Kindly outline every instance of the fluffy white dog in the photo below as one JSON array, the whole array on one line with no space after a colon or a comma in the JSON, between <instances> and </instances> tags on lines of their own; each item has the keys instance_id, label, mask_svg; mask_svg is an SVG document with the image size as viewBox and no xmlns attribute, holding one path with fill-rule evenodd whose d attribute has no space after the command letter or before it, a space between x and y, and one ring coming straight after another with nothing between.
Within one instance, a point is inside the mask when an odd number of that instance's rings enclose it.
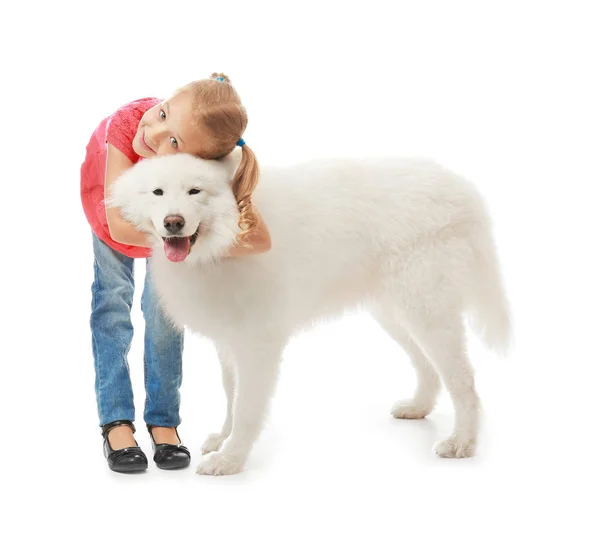
<instances>
[{"instance_id":1,"label":"fluffy white dog","mask_svg":"<svg viewBox=\"0 0 600 533\"><path fill-rule=\"evenodd\" d=\"M378 159L321 161L284 168L265 168L252 200L271 231L272 248L267 254L221 259L238 234L238 211L230 184L237 162L232 155L219 162L200 160L190 155L180 154L142 161L120 177L111 190L109 205L120 207L126 219L156 237L150 271L166 312L176 324L213 339L221 361L228 408L221 432L209 436L203 447L204 456L196 471L201 474L232 474L241 471L260 431L276 383L282 352L291 336L321 319L337 317L347 309L367 309L410 357L419 378L413 399L396 403L391 412L397 418L423 418L433 410L440 388L440 377L450 393L456 413L453 433L434 448L441 457L466 457L474 454L477 442L479 401L475 390L473 372L466 354L464 316L468 316L486 345L501 351L507 347L510 335L509 317L488 217L481 197L471 184L434 163L422 160Z\"/></svg>"}]
</instances>

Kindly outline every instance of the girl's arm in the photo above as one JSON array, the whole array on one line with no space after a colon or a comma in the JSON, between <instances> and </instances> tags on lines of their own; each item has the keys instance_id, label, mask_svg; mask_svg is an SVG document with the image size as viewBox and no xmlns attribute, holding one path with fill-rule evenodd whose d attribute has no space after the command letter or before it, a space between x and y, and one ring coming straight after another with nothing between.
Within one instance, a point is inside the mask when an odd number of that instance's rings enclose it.
<instances>
[{"instance_id":1,"label":"girl's arm","mask_svg":"<svg viewBox=\"0 0 600 533\"><path fill-rule=\"evenodd\" d=\"M247 237L247 246L237 244L230 248L225 256L226 257L238 257L264 253L269 251L271 248L271 239L268 229L259 213L257 212L259 224L255 230Z\"/></svg>"},{"instance_id":2,"label":"girl's arm","mask_svg":"<svg viewBox=\"0 0 600 533\"><path fill-rule=\"evenodd\" d=\"M113 240L122 244L145 247L151 247L146 233L138 231L135 226L131 224L122 217L119 208L111 208L107 207L106 212L110 235ZM110 187L121 174L134 165L128 157L110 143L107 144L107 159L105 181L105 198Z\"/></svg>"}]
</instances>

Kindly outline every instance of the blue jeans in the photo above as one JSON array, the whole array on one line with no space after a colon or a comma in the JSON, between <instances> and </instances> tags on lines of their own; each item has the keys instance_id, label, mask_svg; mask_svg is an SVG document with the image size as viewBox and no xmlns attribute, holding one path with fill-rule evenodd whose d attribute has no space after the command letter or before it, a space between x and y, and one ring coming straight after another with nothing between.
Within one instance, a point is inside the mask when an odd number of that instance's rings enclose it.
<instances>
[{"instance_id":1,"label":"blue jeans","mask_svg":"<svg viewBox=\"0 0 600 533\"><path fill-rule=\"evenodd\" d=\"M130 317L134 292L133 266L134 260L109 247L94 234L93 239L94 261L94 281L92 287L92 310L90 323L91 327L95 370L95 387L100 425L123 419L134 421L134 402L127 358L133 335L133 328ZM147 271L142 298L142 309L145 322L144 353L144 374L146 394L144 417L146 423L158 426L175 427L179 425L180 388L182 380L183 331L176 329L164 315L159 306L158 299Z\"/></svg>"}]
</instances>

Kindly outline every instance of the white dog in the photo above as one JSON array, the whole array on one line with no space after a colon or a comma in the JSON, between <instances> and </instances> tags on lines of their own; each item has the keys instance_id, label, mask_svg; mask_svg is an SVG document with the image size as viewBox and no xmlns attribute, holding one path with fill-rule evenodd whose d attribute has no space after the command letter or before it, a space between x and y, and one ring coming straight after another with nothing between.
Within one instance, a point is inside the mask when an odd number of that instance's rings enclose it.
<instances>
[{"instance_id":1,"label":"white dog","mask_svg":"<svg viewBox=\"0 0 600 533\"><path fill-rule=\"evenodd\" d=\"M228 408L221 432L208 437L202 449L205 456L196 471L201 474L234 474L241 470L260 431L276 382L282 353L290 337L320 319L336 317L348 309L362 308L368 310L410 357L419 378L414 398L393 405L392 414L399 418L423 418L433 410L440 388L440 377L450 393L456 413L454 432L434 448L441 457L466 457L474 454L477 440L479 400L475 390L473 372L466 354L463 317L467 315L488 347L504 350L510 338L510 322L488 216L480 195L470 183L429 161L388 159L322 161L285 168L265 168L252 200L271 231L272 248L268 253L240 258L219 259L238 235L238 210L229 184L238 161L231 155L221 162L200 160L190 155L180 154L141 161L116 181L107 203L120 207L125 218L156 237L150 271L166 312L176 324L213 339L221 361Z\"/></svg>"}]
</instances>

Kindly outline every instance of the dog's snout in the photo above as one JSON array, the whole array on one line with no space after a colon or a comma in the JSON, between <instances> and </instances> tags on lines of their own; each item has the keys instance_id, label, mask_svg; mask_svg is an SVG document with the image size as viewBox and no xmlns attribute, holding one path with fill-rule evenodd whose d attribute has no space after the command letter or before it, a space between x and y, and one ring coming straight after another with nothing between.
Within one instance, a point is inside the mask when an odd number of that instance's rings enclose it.
<instances>
[{"instance_id":1,"label":"dog's snout","mask_svg":"<svg viewBox=\"0 0 600 533\"><path fill-rule=\"evenodd\" d=\"M168 215L164 220L164 226L167 231L172 234L176 234L184 227L185 221L183 217L179 215Z\"/></svg>"}]
</instances>

